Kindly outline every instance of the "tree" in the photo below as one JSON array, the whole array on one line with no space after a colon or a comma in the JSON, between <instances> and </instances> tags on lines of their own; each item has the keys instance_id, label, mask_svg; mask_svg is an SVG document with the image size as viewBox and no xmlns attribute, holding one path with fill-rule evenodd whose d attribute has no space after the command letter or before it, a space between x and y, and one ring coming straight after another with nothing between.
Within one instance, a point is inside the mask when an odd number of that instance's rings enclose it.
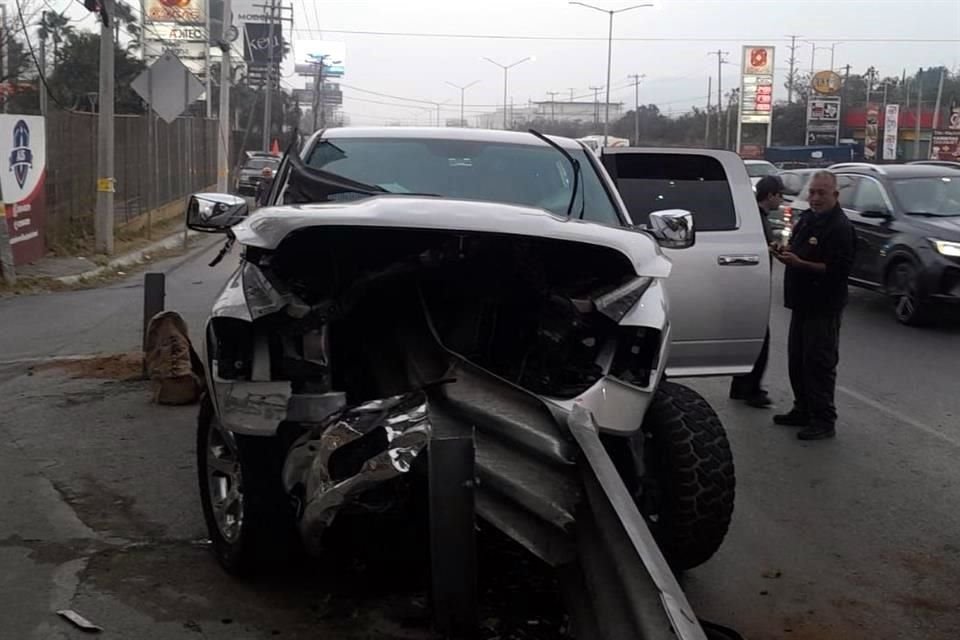
<instances>
[{"instance_id":1,"label":"tree","mask_svg":"<svg viewBox=\"0 0 960 640\"><path fill-rule=\"evenodd\" d=\"M67 18L63 14L59 14L52 11L44 11L37 32L38 38L45 43L49 40L52 41L53 47L52 57L53 63L53 68L56 69L60 59L59 53L61 45L67 38L75 33L74 29Z\"/></svg>"},{"instance_id":2,"label":"tree","mask_svg":"<svg viewBox=\"0 0 960 640\"><path fill-rule=\"evenodd\" d=\"M99 57L100 39L99 34L87 33L73 33L68 35L60 53L60 64L49 77L48 84L55 99L65 107L83 111L96 111L95 104L99 88ZM145 107L138 95L130 88L130 84L145 68L144 62L133 57L127 52L115 46L116 113L142 113Z\"/></svg>"}]
</instances>

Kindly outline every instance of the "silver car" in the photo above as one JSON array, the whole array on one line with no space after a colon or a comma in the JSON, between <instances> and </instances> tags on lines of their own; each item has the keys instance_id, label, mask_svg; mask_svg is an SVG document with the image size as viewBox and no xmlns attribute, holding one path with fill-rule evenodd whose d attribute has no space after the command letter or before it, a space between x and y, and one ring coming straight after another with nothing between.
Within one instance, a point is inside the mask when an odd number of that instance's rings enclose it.
<instances>
[{"instance_id":1,"label":"silver car","mask_svg":"<svg viewBox=\"0 0 960 640\"><path fill-rule=\"evenodd\" d=\"M410 488L427 484L436 492L443 442L460 438L475 446L474 472L467 471L476 514L555 568L567 589L587 594L589 585L617 585L618 597L602 589L577 613L595 621L614 596L628 602L622 623L635 637L706 638L671 570L697 566L718 550L731 520L735 483L732 457L723 426L704 398L664 375L725 375L749 371L762 343L769 301L769 273L762 230L742 163L730 153L617 150L612 178L591 150L571 139L471 129L326 129L282 161L266 206L250 216L245 201L221 194L197 194L187 209L189 227L224 234L243 249L240 266L217 302L205 333L206 395L198 424L198 475L204 515L217 558L228 571L243 573L290 546L291 530L307 549L317 551L341 513L404 509ZM675 208L685 192L692 211Z\"/></svg>"}]
</instances>

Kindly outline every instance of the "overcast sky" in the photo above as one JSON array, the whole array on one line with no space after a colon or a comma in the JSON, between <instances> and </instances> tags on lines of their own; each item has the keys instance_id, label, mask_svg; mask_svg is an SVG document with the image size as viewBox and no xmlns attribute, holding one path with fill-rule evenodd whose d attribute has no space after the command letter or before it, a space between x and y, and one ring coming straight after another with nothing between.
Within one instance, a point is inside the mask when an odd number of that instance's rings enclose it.
<instances>
[{"instance_id":1,"label":"overcast sky","mask_svg":"<svg viewBox=\"0 0 960 640\"><path fill-rule=\"evenodd\" d=\"M295 40L328 39L346 43L345 109L355 124L379 124L394 120L427 124L433 112L431 107L401 106L404 102L358 90L439 102L449 101L443 112L444 118L457 117L460 93L446 84L480 82L466 92L467 105L467 112L485 111L502 102L503 71L481 58L487 56L505 65L531 55L536 58L509 71L509 93L517 107L531 100L546 100L550 91L560 92L558 99L593 93L587 87L605 85L607 15L560 0L343 0L285 0L293 6ZM883 75L900 75L903 69L943 64L955 70L960 62L960 0L652 0L656 6L620 13L614 20L614 38L653 38L657 41L614 41L612 73L612 100L622 100L632 107L634 95L628 74L646 74L641 86L641 103L656 103L664 112L681 112L705 102L708 76L717 74L717 59L706 52L719 49L729 53L723 72L724 91L737 85L742 44L776 45L776 84L784 99L783 83L789 66L789 34L798 34L797 66L805 71L810 69L811 46L803 40L817 39L816 70L830 68L830 45L836 41L834 68L850 64L854 73L875 65ZM468 38L357 34L344 31L500 36L533 36L553 39ZM614 10L636 3L628 1L591 0L591 4ZM305 79L292 76L284 79L285 86L305 86ZM567 40L563 37L597 39Z\"/></svg>"}]
</instances>

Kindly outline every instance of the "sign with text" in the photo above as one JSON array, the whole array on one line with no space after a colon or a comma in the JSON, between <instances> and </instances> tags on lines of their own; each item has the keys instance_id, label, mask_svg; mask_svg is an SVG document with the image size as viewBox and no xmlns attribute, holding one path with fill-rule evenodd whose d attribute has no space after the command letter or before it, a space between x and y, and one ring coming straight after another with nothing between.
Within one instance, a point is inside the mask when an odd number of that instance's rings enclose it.
<instances>
[{"instance_id":1,"label":"sign with text","mask_svg":"<svg viewBox=\"0 0 960 640\"><path fill-rule=\"evenodd\" d=\"M885 110L883 132L883 143L882 160L897 160L898 134L899 104L888 104Z\"/></svg>"},{"instance_id":2,"label":"sign with text","mask_svg":"<svg viewBox=\"0 0 960 640\"><path fill-rule=\"evenodd\" d=\"M156 23L165 22L187 24L202 24L205 20L205 0L144 0L144 12L145 20Z\"/></svg>"},{"instance_id":3,"label":"sign with text","mask_svg":"<svg viewBox=\"0 0 960 640\"><path fill-rule=\"evenodd\" d=\"M282 26L279 22L272 26L268 23L246 23L244 27L245 31L245 39L244 60L252 64L269 65L272 58L273 64L278 64L283 60L284 48Z\"/></svg>"},{"instance_id":4,"label":"sign with text","mask_svg":"<svg viewBox=\"0 0 960 640\"><path fill-rule=\"evenodd\" d=\"M839 97L823 97L815 98L811 97L808 101L807 107L806 142L807 146L816 145L837 145L839 140L841 101Z\"/></svg>"},{"instance_id":5,"label":"sign with text","mask_svg":"<svg viewBox=\"0 0 960 640\"><path fill-rule=\"evenodd\" d=\"M937 160L960 161L960 130L949 130L937 130L933 132L931 143L930 159Z\"/></svg>"},{"instance_id":6,"label":"sign with text","mask_svg":"<svg viewBox=\"0 0 960 640\"><path fill-rule=\"evenodd\" d=\"M742 69L739 111L740 122L744 124L770 124L772 115L774 80L774 47L760 46L744 46L742 50Z\"/></svg>"},{"instance_id":7,"label":"sign with text","mask_svg":"<svg viewBox=\"0 0 960 640\"><path fill-rule=\"evenodd\" d=\"M866 110L866 115L864 145L864 158L869 161L877 159L877 149L879 142L879 128L880 112L879 107L875 104L868 104Z\"/></svg>"},{"instance_id":8,"label":"sign with text","mask_svg":"<svg viewBox=\"0 0 960 640\"><path fill-rule=\"evenodd\" d=\"M7 226L15 264L24 264L43 257L46 251L44 236L46 157L45 148L45 122L44 117L2 114L0 118L0 160L3 164L0 174L0 194L3 200L4 222Z\"/></svg>"},{"instance_id":9,"label":"sign with text","mask_svg":"<svg viewBox=\"0 0 960 640\"><path fill-rule=\"evenodd\" d=\"M842 85L842 79L840 75L832 71L820 71L813 75L811 82L811 89L816 93L820 95L832 96L837 94L841 91Z\"/></svg>"}]
</instances>

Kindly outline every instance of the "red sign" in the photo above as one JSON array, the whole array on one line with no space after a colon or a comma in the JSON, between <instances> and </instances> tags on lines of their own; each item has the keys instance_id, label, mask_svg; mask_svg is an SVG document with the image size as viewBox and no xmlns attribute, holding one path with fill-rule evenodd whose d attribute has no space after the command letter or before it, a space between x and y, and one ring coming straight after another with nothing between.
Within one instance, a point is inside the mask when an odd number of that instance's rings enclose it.
<instances>
[{"instance_id":1,"label":"red sign","mask_svg":"<svg viewBox=\"0 0 960 640\"><path fill-rule=\"evenodd\" d=\"M764 67L767 63L768 56L766 49L760 48L756 48L751 51L751 66L756 67Z\"/></svg>"},{"instance_id":2,"label":"red sign","mask_svg":"<svg viewBox=\"0 0 960 640\"><path fill-rule=\"evenodd\" d=\"M759 144L741 144L740 151L740 156L745 159L763 159L764 147Z\"/></svg>"},{"instance_id":3,"label":"red sign","mask_svg":"<svg viewBox=\"0 0 960 640\"><path fill-rule=\"evenodd\" d=\"M956 161L960 160L960 132L953 130L938 130L933 132L930 159L937 160L941 160Z\"/></svg>"}]
</instances>

